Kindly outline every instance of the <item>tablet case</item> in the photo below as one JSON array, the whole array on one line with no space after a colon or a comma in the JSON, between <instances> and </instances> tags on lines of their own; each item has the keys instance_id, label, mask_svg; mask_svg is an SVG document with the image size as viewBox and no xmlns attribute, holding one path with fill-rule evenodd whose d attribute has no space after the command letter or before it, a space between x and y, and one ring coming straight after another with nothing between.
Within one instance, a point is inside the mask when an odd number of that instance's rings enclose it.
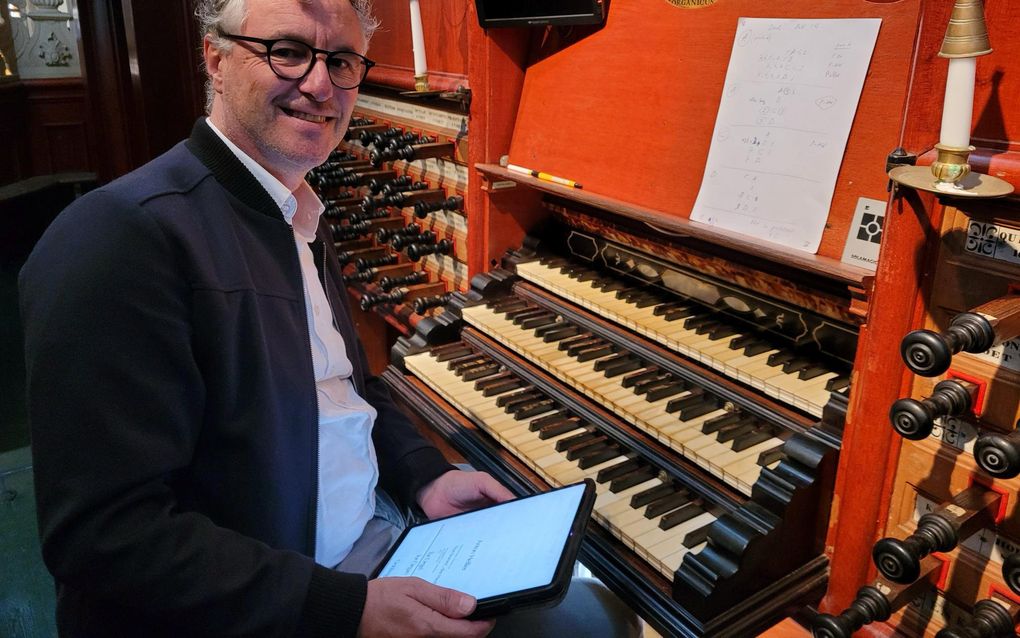
<instances>
[{"instance_id":1,"label":"tablet case","mask_svg":"<svg viewBox=\"0 0 1020 638\"><path fill-rule=\"evenodd\" d=\"M586 479L580 483L568 485L556 489L567 489L583 483L585 488L552 579L548 585L518 591L477 600L476 610L468 617L472 619L481 619L499 616L526 608L553 606L563 599L571 580L573 568L596 497L595 484L591 479ZM447 518L469 515L478 510L474 510L439 519L435 519L406 528L371 575L373 579L377 577L411 529ZM541 492L516 499L520 500L537 497L549 492ZM480 509L486 509L499 507L504 504L500 503Z\"/></svg>"}]
</instances>

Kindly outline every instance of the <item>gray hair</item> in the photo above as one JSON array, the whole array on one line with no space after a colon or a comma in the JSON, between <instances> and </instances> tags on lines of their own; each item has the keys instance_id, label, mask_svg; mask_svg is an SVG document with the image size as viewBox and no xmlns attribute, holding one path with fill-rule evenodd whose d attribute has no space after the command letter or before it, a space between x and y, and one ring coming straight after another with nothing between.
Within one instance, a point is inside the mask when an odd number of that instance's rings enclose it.
<instances>
[{"instance_id":1,"label":"gray hair","mask_svg":"<svg viewBox=\"0 0 1020 638\"><path fill-rule=\"evenodd\" d=\"M247 0L199 0L196 13L202 35L211 35L216 47L228 51L234 43L222 37L220 33L236 33L240 31L248 15ZM373 0L349 0L358 17L367 45L381 23L373 13ZM206 113L211 111L214 94L211 79L206 80ZM313 0L299 0L307 4Z\"/></svg>"}]
</instances>

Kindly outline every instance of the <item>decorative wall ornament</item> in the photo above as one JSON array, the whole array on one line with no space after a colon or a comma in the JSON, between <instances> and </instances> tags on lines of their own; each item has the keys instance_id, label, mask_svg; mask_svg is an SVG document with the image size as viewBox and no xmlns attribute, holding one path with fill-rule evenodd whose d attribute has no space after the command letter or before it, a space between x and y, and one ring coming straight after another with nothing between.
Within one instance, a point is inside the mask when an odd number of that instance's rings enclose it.
<instances>
[{"instance_id":1,"label":"decorative wall ornament","mask_svg":"<svg viewBox=\"0 0 1020 638\"><path fill-rule=\"evenodd\" d=\"M20 77L24 79L33 79L67 77L81 77L81 71L76 33L78 28L74 22L72 0L12 0L21 18L12 18L14 34L14 43ZM61 11L60 6L69 4L67 12Z\"/></svg>"}]
</instances>

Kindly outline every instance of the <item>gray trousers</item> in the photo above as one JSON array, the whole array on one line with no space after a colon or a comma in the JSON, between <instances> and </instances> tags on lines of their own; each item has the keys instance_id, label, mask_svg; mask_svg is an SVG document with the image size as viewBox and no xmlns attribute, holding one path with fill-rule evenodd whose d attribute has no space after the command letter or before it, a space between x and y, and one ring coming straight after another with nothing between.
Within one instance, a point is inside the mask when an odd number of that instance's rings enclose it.
<instances>
[{"instance_id":1,"label":"gray trousers","mask_svg":"<svg viewBox=\"0 0 1020 638\"><path fill-rule=\"evenodd\" d=\"M598 581L587 578L574 578L563 600L554 607L521 610L497 619L495 628L488 636L498 638L524 637L529 638L563 638L567 636L583 636L587 638L638 638L642 635L641 620L619 598ZM370 576L408 524L408 520L388 495L377 489L375 515L368 523L348 556L334 568L339 571L358 573Z\"/></svg>"}]
</instances>

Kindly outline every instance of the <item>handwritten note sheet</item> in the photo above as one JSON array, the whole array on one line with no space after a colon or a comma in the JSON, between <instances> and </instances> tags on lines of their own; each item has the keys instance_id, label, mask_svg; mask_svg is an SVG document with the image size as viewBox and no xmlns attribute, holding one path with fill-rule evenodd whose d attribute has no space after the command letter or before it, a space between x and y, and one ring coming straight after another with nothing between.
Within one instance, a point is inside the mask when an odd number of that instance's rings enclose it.
<instances>
[{"instance_id":1,"label":"handwritten note sheet","mask_svg":"<svg viewBox=\"0 0 1020 638\"><path fill-rule=\"evenodd\" d=\"M836 179L880 26L880 19L776 19L740 18L737 29L704 176L690 219L812 253L817 251L832 200Z\"/></svg>"}]
</instances>

